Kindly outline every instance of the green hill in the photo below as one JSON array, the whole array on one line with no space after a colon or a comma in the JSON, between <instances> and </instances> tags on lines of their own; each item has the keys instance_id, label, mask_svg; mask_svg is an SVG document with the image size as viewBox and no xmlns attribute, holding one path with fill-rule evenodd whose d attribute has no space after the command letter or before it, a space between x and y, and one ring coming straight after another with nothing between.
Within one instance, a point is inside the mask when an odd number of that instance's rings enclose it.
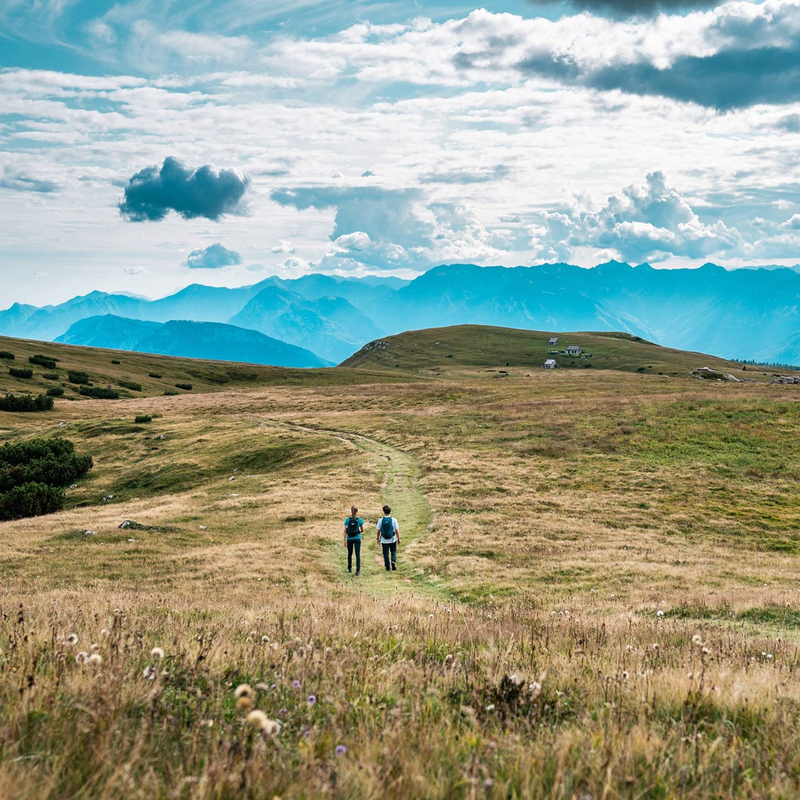
<instances>
[{"instance_id":1,"label":"green hill","mask_svg":"<svg viewBox=\"0 0 800 800\"><path fill-rule=\"evenodd\" d=\"M169 392L185 393L176 384L192 385L192 394L236 388L254 388L264 385L340 385L391 380L408 380L407 376L388 376L384 370L371 375L353 369L298 369L167 356L0 337L0 351L13 354L15 359L0 358L0 396L10 392L38 394L57 386L64 388L64 399L83 399L79 394L79 386L68 379L68 371L87 372L92 385L104 387L109 386L119 391L121 397L157 396ZM28 361L37 354L56 361L53 369ZM13 377L8 371L12 368L33 370L31 379ZM141 390L130 389L126 384L140 385Z\"/></svg>"},{"instance_id":2,"label":"green hill","mask_svg":"<svg viewBox=\"0 0 800 800\"><path fill-rule=\"evenodd\" d=\"M462 325L408 332L370 342L339 366L349 368L378 369L439 373L477 368L494 369L514 368L539 369L547 359L555 358L559 369L599 369L683 376L700 367L708 367L715 371L732 374L739 379L752 378L761 381L777 372L771 368L753 367L743 370L740 364L713 356L662 347L629 334L597 332L546 332L473 325ZM566 355L566 347L577 344L581 349L581 355ZM551 337L558 337L557 345L547 344Z\"/></svg>"}]
</instances>

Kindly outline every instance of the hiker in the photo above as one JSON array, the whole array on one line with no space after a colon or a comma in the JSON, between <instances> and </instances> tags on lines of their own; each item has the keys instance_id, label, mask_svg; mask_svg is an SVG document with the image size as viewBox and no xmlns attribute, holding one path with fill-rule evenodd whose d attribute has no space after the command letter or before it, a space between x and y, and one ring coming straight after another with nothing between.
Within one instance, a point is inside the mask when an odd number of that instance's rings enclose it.
<instances>
[{"instance_id":1,"label":"hiker","mask_svg":"<svg viewBox=\"0 0 800 800\"><path fill-rule=\"evenodd\" d=\"M399 526L397 520L391 516L391 509L388 505L384 505L383 508L384 517L377 522L377 540L382 546L385 567L386 571L396 570L396 561L397 547L400 541L399 530Z\"/></svg>"},{"instance_id":2,"label":"hiker","mask_svg":"<svg viewBox=\"0 0 800 800\"><path fill-rule=\"evenodd\" d=\"M364 521L358 515L358 507L352 506L350 515L345 519L344 526L344 545L347 550L348 556L348 563L347 568L348 572L352 572L352 559L354 551L356 558L356 576L360 576L361 557L360 559L361 547L361 535L363 531Z\"/></svg>"}]
</instances>

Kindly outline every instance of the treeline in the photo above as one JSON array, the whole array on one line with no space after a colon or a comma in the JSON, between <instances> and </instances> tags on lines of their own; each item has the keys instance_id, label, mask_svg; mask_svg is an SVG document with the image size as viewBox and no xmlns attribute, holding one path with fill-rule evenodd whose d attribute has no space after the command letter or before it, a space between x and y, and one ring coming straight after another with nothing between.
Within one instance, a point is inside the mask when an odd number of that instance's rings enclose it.
<instances>
[{"instance_id":1,"label":"treeline","mask_svg":"<svg viewBox=\"0 0 800 800\"><path fill-rule=\"evenodd\" d=\"M16 444L6 444L0 447L0 521L43 515L61 510L65 501L63 488L89 472L93 466L92 456L76 454L73 443L65 439L57 438L48 440L38 439Z\"/></svg>"},{"instance_id":2,"label":"treeline","mask_svg":"<svg viewBox=\"0 0 800 800\"><path fill-rule=\"evenodd\" d=\"M800 371L800 366L796 365L787 364L779 362L765 362L753 360L741 359L733 359L734 362L747 366L781 369L796 371Z\"/></svg>"}]
</instances>

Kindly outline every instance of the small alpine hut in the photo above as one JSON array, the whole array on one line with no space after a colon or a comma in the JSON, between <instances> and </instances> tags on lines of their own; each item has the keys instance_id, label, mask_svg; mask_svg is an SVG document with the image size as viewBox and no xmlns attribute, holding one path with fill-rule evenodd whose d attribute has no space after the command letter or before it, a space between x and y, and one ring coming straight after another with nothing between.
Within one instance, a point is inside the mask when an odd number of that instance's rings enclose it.
<instances>
[{"instance_id":1,"label":"small alpine hut","mask_svg":"<svg viewBox=\"0 0 800 800\"><path fill-rule=\"evenodd\" d=\"M571 345L566 348L567 355L581 355L581 347L576 345Z\"/></svg>"},{"instance_id":2,"label":"small alpine hut","mask_svg":"<svg viewBox=\"0 0 800 800\"><path fill-rule=\"evenodd\" d=\"M558 344L558 337L550 337L548 343L549 346L554 346Z\"/></svg>"},{"instance_id":3,"label":"small alpine hut","mask_svg":"<svg viewBox=\"0 0 800 800\"><path fill-rule=\"evenodd\" d=\"M558 365L555 359L547 359L543 365L542 369L554 369L558 367Z\"/></svg>"}]
</instances>

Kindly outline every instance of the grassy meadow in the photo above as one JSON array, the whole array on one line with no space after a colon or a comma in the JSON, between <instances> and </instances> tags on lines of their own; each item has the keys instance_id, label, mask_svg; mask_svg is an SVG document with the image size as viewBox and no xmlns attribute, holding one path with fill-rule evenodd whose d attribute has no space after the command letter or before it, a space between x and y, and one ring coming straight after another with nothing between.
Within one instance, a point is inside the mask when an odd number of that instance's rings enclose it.
<instances>
[{"instance_id":1,"label":"grassy meadow","mask_svg":"<svg viewBox=\"0 0 800 800\"><path fill-rule=\"evenodd\" d=\"M164 380L121 400L58 400L52 413L0 414L0 442L62 435L94 458L95 468L69 492L66 511L0 525L0 798L192 799L276 798L751 798L800 796L800 495L800 386L709 381L687 378L689 369L719 362L615 337L616 368L540 370L502 353L470 361L464 335L485 352L494 343L469 329L435 362L419 340L384 363L365 360L358 370L284 371L256 367L258 384L207 384L176 397L162 391L201 367L181 360L124 354ZM385 574L372 531L385 501L402 526L397 573ZM360 578L347 574L341 525L353 502L367 521ZM115 354L66 347L58 357L98 374Z\"/></svg>"}]
</instances>

